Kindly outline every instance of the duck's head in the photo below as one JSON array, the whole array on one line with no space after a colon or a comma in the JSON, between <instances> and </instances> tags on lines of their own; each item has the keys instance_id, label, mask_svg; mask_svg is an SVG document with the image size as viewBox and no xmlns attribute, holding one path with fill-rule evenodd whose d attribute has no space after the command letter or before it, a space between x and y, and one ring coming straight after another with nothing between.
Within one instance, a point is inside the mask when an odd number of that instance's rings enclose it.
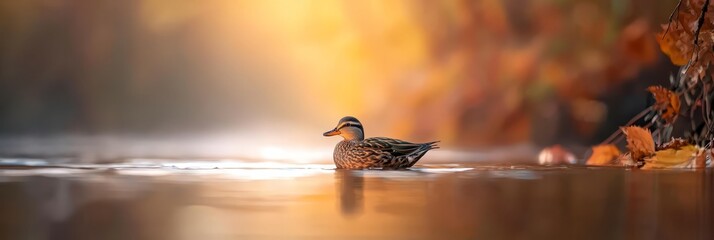
<instances>
[{"instance_id":1,"label":"duck's head","mask_svg":"<svg viewBox=\"0 0 714 240\"><path fill-rule=\"evenodd\" d=\"M335 128L331 130L324 133L323 136L333 136L338 135L342 136L346 140L364 140L364 131L362 125L359 120L354 117L347 116L340 119L340 120Z\"/></svg>"}]
</instances>

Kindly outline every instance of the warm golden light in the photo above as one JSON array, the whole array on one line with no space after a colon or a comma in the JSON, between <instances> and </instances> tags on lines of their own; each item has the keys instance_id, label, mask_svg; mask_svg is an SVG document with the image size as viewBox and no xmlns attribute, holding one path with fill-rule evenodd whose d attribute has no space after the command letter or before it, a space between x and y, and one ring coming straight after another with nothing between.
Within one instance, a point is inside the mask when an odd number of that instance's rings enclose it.
<instances>
[{"instance_id":1,"label":"warm golden light","mask_svg":"<svg viewBox=\"0 0 714 240\"><path fill-rule=\"evenodd\" d=\"M610 106L599 100L609 89L635 77L641 68L654 62L658 56L650 25L650 14L624 18L625 9L654 11L651 4L612 5L598 1L526 1L522 5L497 0L424 2L404 1L237 1L225 0L205 2L156 0L120 2L58 2L30 1L4 3L0 7L10 33L4 36L2 59L16 59L4 65L4 79L35 79L11 84L44 91L1 91L18 102L1 109L11 116L1 127L24 133L45 122L50 130L91 135L123 133L195 135L221 133L243 142L281 135L313 147L331 145L332 141L315 137L344 115L357 116L364 122L367 136L388 136L416 141L441 140L444 147L476 147L552 141L564 121L574 122L574 135L586 139L600 133ZM587 106L598 106L595 114L586 111ZM258 147L283 145L269 141ZM665 15L670 11L656 9L657 14ZM36 123L27 119L45 119Z\"/></svg>"}]
</instances>

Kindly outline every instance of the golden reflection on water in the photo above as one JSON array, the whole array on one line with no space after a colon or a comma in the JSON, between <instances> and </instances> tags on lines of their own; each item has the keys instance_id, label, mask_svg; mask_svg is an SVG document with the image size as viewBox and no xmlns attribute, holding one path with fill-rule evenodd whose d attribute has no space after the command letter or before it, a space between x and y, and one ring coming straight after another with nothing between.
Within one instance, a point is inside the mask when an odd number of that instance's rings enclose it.
<instances>
[{"instance_id":1,"label":"golden reflection on water","mask_svg":"<svg viewBox=\"0 0 714 240\"><path fill-rule=\"evenodd\" d=\"M258 239L474 239L519 239L542 238L569 239L587 236L596 239L625 238L629 239L654 238L704 239L714 237L711 227L714 214L712 196L714 177L712 171L631 171L622 169L545 167L527 166L427 165L417 169L398 171L356 171L325 168L173 168L169 167L68 169L56 168L0 169L0 239L233 239L237 238Z\"/></svg>"},{"instance_id":2,"label":"golden reflection on water","mask_svg":"<svg viewBox=\"0 0 714 240\"><path fill-rule=\"evenodd\" d=\"M360 176L356 176L355 171L345 170L335 170L335 183L337 187L337 191L339 192L340 205L340 209L343 215L348 216L360 214L363 210L364 206L364 179Z\"/></svg>"}]
</instances>

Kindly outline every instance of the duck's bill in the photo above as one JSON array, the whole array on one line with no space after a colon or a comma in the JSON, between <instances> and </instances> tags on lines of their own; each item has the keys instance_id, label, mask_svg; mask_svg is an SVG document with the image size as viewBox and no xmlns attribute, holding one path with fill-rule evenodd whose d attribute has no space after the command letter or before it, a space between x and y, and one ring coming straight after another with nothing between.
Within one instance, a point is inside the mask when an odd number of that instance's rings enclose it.
<instances>
[{"instance_id":1,"label":"duck's bill","mask_svg":"<svg viewBox=\"0 0 714 240\"><path fill-rule=\"evenodd\" d=\"M335 129L328 131L324 133L323 132L323 136L330 136L339 135L340 133L340 131Z\"/></svg>"}]
</instances>

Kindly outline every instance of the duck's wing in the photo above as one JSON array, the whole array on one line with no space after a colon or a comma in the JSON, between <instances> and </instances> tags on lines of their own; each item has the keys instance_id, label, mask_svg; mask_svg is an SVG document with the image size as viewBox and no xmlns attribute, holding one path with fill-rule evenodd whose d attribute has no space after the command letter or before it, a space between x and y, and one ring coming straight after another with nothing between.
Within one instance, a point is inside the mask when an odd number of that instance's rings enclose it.
<instances>
[{"instance_id":1,"label":"duck's wing","mask_svg":"<svg viewBox=\"0 0 714 240\"><path fill-rule=\"evenodd\" d=\"M412 166L417 161L428 151L435 148L439 148L436 145L437 141L425 143L413 143L401 140L383 137L367 138L360 142L356 147L373 159L383 167L395 168L408 167Z\"/></svg>"},{"instance_id":2,"label":"duck's wing","mask_svg":"<svg viewBox=\"0 0 714 240\"><path fill-rule=\"evenodd\" d=\"M423 151L427 151L439 147L435 144L439 141L435 141L426 143L413 143L397 139L390 138L384 137L375 137L373 138L369 138L362 141L362 146L374 149L378 149L382 151L389 152L393 156L402 156L411 154L417 152Z\"/></svg>"}]
</instances>

